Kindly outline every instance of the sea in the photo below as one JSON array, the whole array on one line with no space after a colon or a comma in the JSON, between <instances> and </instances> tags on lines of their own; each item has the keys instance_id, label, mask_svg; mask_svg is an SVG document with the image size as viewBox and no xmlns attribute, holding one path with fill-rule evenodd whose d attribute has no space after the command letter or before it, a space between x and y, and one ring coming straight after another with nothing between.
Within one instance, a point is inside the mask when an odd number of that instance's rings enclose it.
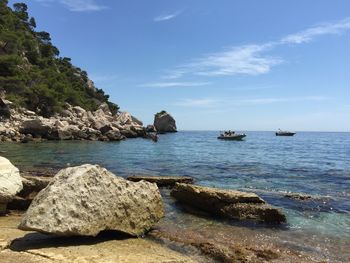
<instances>
[{"instance_id":1,"label":"sea","mask_svg":"<svg viewBox=\"0 0 350 263\"><path fill-rule=\"evenodd\" d=\"M0 143L0 155L5 157L22 170L33 170L43 167L59 168L87 163L98 164L123 177L134 174L151 175L177 175L194 177L196 184L226 189L242 190L256 193L272 205L280 207L287 216L287 224L282 227L274 227L196 216L182 212L168 194L165 198L167 215L163 222L163 228L178 228L200 233L218 241L223 240L238 240L242 242L270 242L288 249L308 254L317 259L332 262L350 262L350 133L330 132L298 132L294 137L277 137L274 132L245 132L248 136L242 141L226 141L218 140L219 131L181 131L176 133L160 135L158 143L140 138L116 142L72 141L51 141L39 143ZM292 193L312 195L312 199L303 201L287 198L285 194Z\"/></svg>"}]
</instances>

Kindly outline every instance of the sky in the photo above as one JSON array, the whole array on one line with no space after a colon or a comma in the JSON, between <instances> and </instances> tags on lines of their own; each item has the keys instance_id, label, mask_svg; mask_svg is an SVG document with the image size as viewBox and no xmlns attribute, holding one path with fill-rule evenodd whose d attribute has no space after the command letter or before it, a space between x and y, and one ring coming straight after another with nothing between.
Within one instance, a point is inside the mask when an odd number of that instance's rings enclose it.
<instances>
[{"instance_id":1,"label":"sky","mask_svg":"<svg viewBox=\"0 0 350 263\"><path fill-rule=\"evenodd\" d=\"M36 18L38 29L49 32L55 45L61 50L61 56L71 57L73 63L86 71L97 86L110 95L110 99L121 107L121 111L128 111L140 119L146 124L153 123L154 113L165 109L175 117L179 130L221 130L228 129L240 131L284 129L298 131L350 131L350 0L285 0L217 0L146 0L31 0L26 1L30 14Z\"/></svg>"}]
</instances>

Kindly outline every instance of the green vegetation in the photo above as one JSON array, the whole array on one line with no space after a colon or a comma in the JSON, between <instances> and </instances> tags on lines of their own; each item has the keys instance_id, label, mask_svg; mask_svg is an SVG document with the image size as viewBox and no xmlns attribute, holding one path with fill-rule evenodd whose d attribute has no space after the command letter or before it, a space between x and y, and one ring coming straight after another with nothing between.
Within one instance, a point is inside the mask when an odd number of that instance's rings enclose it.
<instances>
[{"instance_id":1,"label":"green vegetation","mask_svg":"<svg viewBox=\"0 0 350 263\"><path fill-rule=\"evenodd\" d=\"M88 78L87 73L79 68L72 65L70 58L63 57L59 57L59 50L52 44L50 34L46 32L38 32L35 30L36 26L36 21L32 16L30 19L27 11L27 5L23 3L17 3L13 5L13 9L9 8L7 0L0 0L0 92L5 90L7 99L13 101L16 105L25 107L38 113L44 116L50 116L55 113L59 112L64 108L65 103L80 106L87 110L96 110L99 105L104 102L108 103L111 111L115 113L120 108L116 105L108 101L109 97L100 89L96 89L93 84Z\"/></svg>"}]
</instances>

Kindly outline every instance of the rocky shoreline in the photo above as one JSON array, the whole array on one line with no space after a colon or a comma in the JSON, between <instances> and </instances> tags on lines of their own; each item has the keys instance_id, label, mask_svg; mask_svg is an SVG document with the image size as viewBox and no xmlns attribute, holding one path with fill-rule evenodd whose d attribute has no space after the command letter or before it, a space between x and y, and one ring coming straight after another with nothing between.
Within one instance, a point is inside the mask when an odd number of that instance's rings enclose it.
<instances>
[{"instance_id":1,"label":"rocky shoreline","mask_svg":"<svg viewBox=\"0 0 350 263\"><path fill-rule=\"evenodd\" d=\"M85 165L62 169L54 176L33 176L35 172L21 173L22 185L16 189L17 193L12 192L12 196L7 195L8 208L6 217L0 217L2 228L0 236L0 262L15 262L20 256L31 262L108 262L136 262L136 254L141 258L137 262L287 262L297 262L317 262L304 255L278 247L252 244L248 245L239 242L235 239L218 242L217 238L208 238L199 233L174 226L167 220L161 219L168 210L164 209L171 195L188 206L208 212L208 205L216 203L215 207L221 207L222 211L213 209L210 214L222 215L228 206L239 203L248 205L268 205L259 196L250 193L196 186L192 178L171 176L165 177L157 176L129 177L129 181L112 174L106 169L93 165ZM7 162L0 166L0 181L3 181L4 167L16 174L18 170ZM258 218L243 216L234 220L252 220L259 222ZM28 207L12 206L14 201L20 203L27 202ZM245 207L247 212L250 216L252 211ZM178 196L187 195L187 200ZM132 238L142 234L143 238ZM20 229L29 230L31 232L24 232ZM119 251L117 257L113 251ZM21 229L14 228L19 224ZM201 216L193 213L193 217ZM119 232L109 232L113 229ZM279 223L278 219L273 223ZM22 210L22 212L12 212ZM135 248L138 252L134 253Z\"/></svg>"},{"instance_id":2,"label":"rocky shoreline","mask_svg":"<svg viewBox=\"0 0 350 263\"><path fill-rule=\"evenodd\" d=\"M163 110L163 114L155 114L154 125L149 125L145 128L142 122L127 112L119 112L113 115L106 103L101 104L97 110L93 112L84 109L78 106L73 106L67 103L65 109L60 113L48 118L40 116L34 112L20 107L15 107L13 103L0 97L0 142L24 142L48 140L76 140L109 141L119 141L128 138L135 138L140 137L157 141L157 132L161 133L172 132L176 131L175 121L172 116Z\"/></svg>"}]
</instances>

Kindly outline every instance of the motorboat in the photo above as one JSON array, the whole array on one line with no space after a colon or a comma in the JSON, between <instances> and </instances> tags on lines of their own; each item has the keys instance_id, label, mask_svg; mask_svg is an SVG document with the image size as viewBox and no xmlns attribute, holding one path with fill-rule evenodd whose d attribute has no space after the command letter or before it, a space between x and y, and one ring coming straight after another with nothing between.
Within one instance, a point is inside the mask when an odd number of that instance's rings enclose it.
<instances>
[{"instance_id":1,"label":"motorboat","mask_svg":"<svg viewBox=\"0 0 350 263\"><path fill-rule=\"evenodd\" d=\"M234 140L239 141L246 137L246 134L240 134L230 131L225 131L225 132L220 134L217 138L223 140Z\"/></svg>"},{"instance_id":2,"label":"motorboat","mask_svg":"<svg viewBox=\"0 0 350 263\"><path fill-rule=\"evenodd\" d=\"M275 136L293 136L297 133L288 131L283 131L279 129L275 134L277 135Z\"/></svg>"}]
</instances>

